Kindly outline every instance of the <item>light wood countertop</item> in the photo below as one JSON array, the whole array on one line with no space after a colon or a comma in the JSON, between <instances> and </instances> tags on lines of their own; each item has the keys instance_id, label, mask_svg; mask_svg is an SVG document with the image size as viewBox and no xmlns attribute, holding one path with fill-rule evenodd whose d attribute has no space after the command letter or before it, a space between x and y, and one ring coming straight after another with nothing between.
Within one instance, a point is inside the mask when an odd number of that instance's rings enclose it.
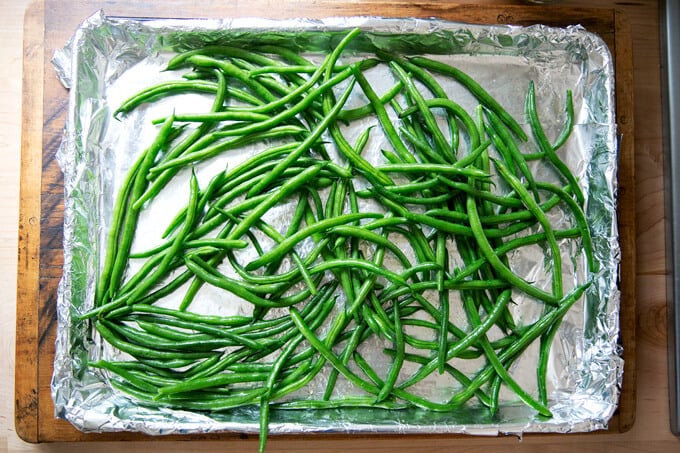
<instances>
[{"instance_id":1,"label":"light wood countertop","mask_svg":"<svg viewBox=\"0 0 680 453\"><path fill-rule=\"evenodd\" d=\"M386 452L395 450L441 452L457 449L473 452L500 449L504 451L567 451L599 452L636 451L663 452L680 451L680 439L673 436L669 429L666 330L666 279L664 229L664 194L659 51L658 6L654 0L625 2L565 0L557 3L564 6L616 7L626 11L633 32L635 96L635 137L637 224L637 415L633 428L626 433L553 436L528 436L521 440L514 438L476 438L448 439L436 437L414 441L401 438L365 438L348 439L316 437L291 440L270 439L267 451L344 451L350 448L359 451ZM0 452L43 451L65 451L136 452L160 450L169 452L192 451L257 451L257 438L252 436L248 441L210 442L104 442L77 444L69 443L42 445L27 444L18 438L14 430L14 350L15 336L17 227L18 219L21 128L21 88L23 15L29 0L0 1L0 148L0 179L4 187L0 194L0 290ZM521 3L509 1L488 3Z\"/></svg>"}]
</instances>

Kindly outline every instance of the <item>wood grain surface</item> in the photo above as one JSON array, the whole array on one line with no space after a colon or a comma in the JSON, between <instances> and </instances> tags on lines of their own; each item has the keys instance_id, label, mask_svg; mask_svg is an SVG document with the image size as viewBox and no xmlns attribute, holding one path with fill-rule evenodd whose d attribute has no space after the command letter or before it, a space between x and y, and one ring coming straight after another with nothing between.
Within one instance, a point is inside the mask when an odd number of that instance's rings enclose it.
<instances>
[{"instance_id":1,"label":"wood grain surface","mask_svg":"<svg viewBox=\"0 0 680 453\"><path fill-rule=\"evenodd\" d=\"M107 14L180 17L253 15L275 17L363 14L390 16L430 16L484 23L551 24L580 23L601 34L615 52L617 77L617 101L620 112L619 131L623 134L621 172L621 232L624 251L622 288L631 313L623 313L626 357L631 357L626 372L620 412L609 430L623 434L552 436L526 436L521 445L510 438L484 439L443 436L313 436L310 443L293 436L276 436L271 443L271 451L309 449L324 451L351 448L375 451L396 447L417 449L426 443L443 450L456 446L474 449L493 446L513 449L520 445L532 449L557 446L565 452L579 444L598 451L608 446L629 446L629 440L662 452L680 445L668 432L667 409L667 389L665 379L665 314L663 234L663 188L658 73L658 19L656 2L630 2L620 6L606 1L565 2L550 10L522 5L485 7L444 3L377 2L369 1L346 3L309 1L244 3L227 6L214 2L203 2L200 6L188 1L164 2L65 2L48 1L35 3L26 14L24 80L24 119L21 206L19 227L20 257L18 264L16 369L17 427L22 437L31 441L140 439L139 435L83 435L53 416L49 387L54 349L54 293L61 274L61 174L54 157L65 119L67 94L52 75L49 60L55 47L63 44L81 20L103 5ZM230 447L254 451L253 440L243 441L236 435L226 435ZM645 378L645 387L636 386L636 373ZM597 5L608 8L596 11L583 8ZM610 7L618 6L628 13L624 16ZM656 415L641 419L639 413ZM635 111L630 110L635 95ZM633 335L638 326L637 340ZM633 423L637 411L639 420Z\"/></svg>"}]
</instances>

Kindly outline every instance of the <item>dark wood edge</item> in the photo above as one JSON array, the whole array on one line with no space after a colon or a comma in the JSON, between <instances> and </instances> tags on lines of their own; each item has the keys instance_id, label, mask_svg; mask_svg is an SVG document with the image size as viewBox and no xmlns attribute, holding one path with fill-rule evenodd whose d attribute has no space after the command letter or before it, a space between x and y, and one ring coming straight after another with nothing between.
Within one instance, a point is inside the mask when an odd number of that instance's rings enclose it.
<instances>
[{"instance_id":1,"label":"dark wood edge","mask_svg":"<svg viewBox=\"0 0 680 453\"><path fill-rule=\"evenodd\" d=\"M39 294L37 279L39 274L40 210L40 181L42 130L37 130L28 116L42 118L42 103L43 71L29 76L25 68L36 71L35 61L30 67L26 58L24 64L24 136L22 146L22 167L19 259L33 260L32 267L20 268L18 286L26 291L17 294L17 357L19 357L19 315L24 316L26 332L22 332L21 340L34 342L23 350L23 354L34 354L23 368L23 376L31 375L33 385L25 384L16 388L17 406L25 411L23 417L16 416L17 432L22 439L31 442L49 441L176 440L222 440L253 439L258 436L236 433L223 433L190 435L150 436L139 433L81 433L63 420L53 420L49 423L65 424L67 429L58 431L59 437L44 438L40 433L37 398L38 389L37 362L38 324L36 306ZM617 103L617 109L630 112L627 134L630 138L629 150L631 165L633 160L632 95L632 45L628 25L621 12L606 8L580 8L553 6L527 8L516 5L456 5L413 2L415 3L394 3L385 9L384 17L403 17L424 5L421 17L439 17L466 16L466 23L488 23L528 25L540 22L546 25L564 26L564 17L569 17L572 23L578 23L588 29L590 24L602 24L603 17L609 21L614 14L616 26L602 38L613 46L614 31L627 33L628 50L616 51L616 61L630 60L629 103ZM633 390L632 403L622 400L617 412L610 422L609 430L589 434L602 434L627 431L631 427L635 416L634 373L626 369L628 379L624 380L622 392ZM41 56L31 55L30 61L39 57L38 65L43 69L44 17L44 0L36 0L26 12L25 29L31 29L32 42ZM322 1L310 1L309 7L325 9L326 15L310 9L310 17L327 17L335 15L361 14L359 5ZM629 216L621 219L620 226L634 232L623 253L623 275L635 276L634 207ZM622 326L632 318L633 339L623 339L626 357L634 350L634 321L635 285L633 277L632 288L622 289L623 297L632 304L632 316L625 319L622 311ZM620 198L635 201L633 171L632 167L624 185L623 174L619 179L629 196ZM412 434L405 437L422 439L470 437L465 435L447 434L424 435ZM353 437L395 438L395 435L365 433ZM329 439L346 437L348 434L334 433L317 434ZM29 33L25 33L25 55L29 46ZM297 438L293 435L276 435L280 439ZM38 204L25 203L24 190L29 200ZM367 5L382 3L368 0ZM530 434L541 437L552 434ZM17 368L17 383L19 380L19 368ZM291 14L282 13L285 18ZM619 94L617 83L617 99Z\"/></svg>"},{"instance_id":2,"label":"dark wood edge","mask_svg":"<svg viewBox=\"0 0 680 453\"><path fill-rule=\"evenodd\" d=\"M616 37L615 58L616 106L619 143L619 228L621 252L621 275L629 277L620 279L621 298L620 319L620 333L624 359L624 369L618 413L618 431L623 432L630 430L634 424L636 412L636 279L636 208L634 138L634 94L632 37L628 20L624 12L616 9L615 14Z\"/></svg>"},{"instance_id":3,"label":"dark wood edge","mask_svg":"<svg viewBox=\"0 0 680 453\"><path fill-rule=\"evenodd\" d=\"M41 202L40 192L42 149L43 74L44 46L44 1L36 0L29 5L25 13L24 24L22 118L22 147L20 181L20 199L18 249L15 372L15 428L18 436L26 442L37 442L41 439L38 427L38 315L39 285L37 276L39 272Z\"/></svg>"}]
</instances>

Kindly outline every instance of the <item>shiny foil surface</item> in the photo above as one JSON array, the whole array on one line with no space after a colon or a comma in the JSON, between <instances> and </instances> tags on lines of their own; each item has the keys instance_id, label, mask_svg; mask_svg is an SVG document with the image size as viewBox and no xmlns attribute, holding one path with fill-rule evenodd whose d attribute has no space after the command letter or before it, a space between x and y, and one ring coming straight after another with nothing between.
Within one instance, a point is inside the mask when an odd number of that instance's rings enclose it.
<instances>
[{"instance_id":1,"label":"shiny foil surface","mask_svg":"<svg viewBox=\"0 0 680 453\"><path fill-rule=\"evenodd\" d=\"M229 431L255 433L258 429L258 407L210 414L146 406L111 387L107 373L87 366L88 361L120 355L101 340L88 322L76 319L92 306L116 193L133 160L153 139L157 129L150 120L167 116L172 110L203 111L211 100L192 93L142 106L118 120L111 115L125 98L159 81L179 78L179 73L161 70L176 52L200 47L212 42L249 42L260 40L296 45L310 59L319 62L329 45L354 26L363 31L352 49L355 55L370 54L377 50L424 55L452 64L471 75L494 96L531 135L524 113L524 98L529 80L536 84L539 113L548 137L556 137L563 125L565 90L573 90L575 125L571 138L558 153L578 179L586 196L586 213L600 270L588 277L583 253L577 242L563 241L565 293L592 277L593 283L565 317L553 343L548 371L549 408L555 416L544 420L503 387L499 412L493 417L476 400L452 412L432 412L420 409L390 410L375 408L323 410L273 411L270 417L270 433L334 432L463 433L476 435L517 434L532 432L580 432L605 429L617 405L623 367L622 352L618 344L620 295L617 286L620 253L617 228L617 153L613 61L603 40L579 26L565 28L468 25L437 20L363 18L330 18L322 20L266 20L254 18L215 20L128 19L107 17L100 11L86 20L63 49L56 52L53 61L58 77L70 91L70 108L59 159L65 178L64 270L58 296L58 330L52 390L56 414L84 432L137 431L156 435ZM147 248L160 240L160 230L187 201L188 171L180 173L160 197L141 216L138 234L145 244L133 244L133 251ZM541 247L528 247L512 257L523 275L535 276L537 286L550 288ZM513 364L510 373L531 395L536 393L535 375L538 347L534 344ZM206 289L192 311L228 316L243 313L245 303L237 300L225 303L219 294ZM258 150L254 148L218 157L195 167L201 186L226 165L232 166ZM512 315L519 321L530 322L540 314L540 305L524 301L517 293ZM478 103L452 81L443 88L471 113ZM375 163L382 148L389 148L376 126L376 137L363 152L366 159ZM390 88L394 82L377 68L370 80L378 93ZM321 376L296 397L321 397L325 377ZM424 381L418 391L435 397L446 383ZM540 179L558 181L548 168L536 164L531 168ZM551 222L564 227L572 222L566 212L551 212ZM345 133L350 141L371 124L370 120ZM350 396L358 391L340 378L337 388ZM465 313L453 311L450 315L465 326ZM280 223L292 214L294 206L280 211ZM158 303L173 308L178 302L171 296ZM369 358L372 346L379 351L385 344L367 344L364 351ZM366 100L350 97L348 107L361 105Z\"/></svg>"}]
</instances>

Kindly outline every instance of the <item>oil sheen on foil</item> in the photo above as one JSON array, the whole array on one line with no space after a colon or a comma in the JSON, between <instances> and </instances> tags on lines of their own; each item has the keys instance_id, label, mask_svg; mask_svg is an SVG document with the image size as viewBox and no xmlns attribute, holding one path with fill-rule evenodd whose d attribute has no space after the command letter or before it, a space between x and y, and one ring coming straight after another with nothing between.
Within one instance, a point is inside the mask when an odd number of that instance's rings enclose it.
<instances>
[{"instance_id":1,"label":"oil sheen on foil","mask_svg":"<svg viewBox=\"0 0 680 453\"><path fill-rule=\"evenodd\" d=\"M274 411L270 418L271 433L294 433L312 431L345 432L454 433L477 434L590 431L605 428L617 405L623 362L617 341L620 294L617 288L619 251L616 216L617 164L613 62L604 41L578 26L565 28L468 25L437 20L360 18L332 18L321 20L273 20L253 19L205 20L141 20L107 17L100 12L87 19L53 61L59 78L70 91L69 113L59 158L65 177L64 271L58 298L58 335L52 389L56 415L85 432L138 431L152 434L193 433L227 431L258 432L257 409L243 409L211 415L183 411L145 407L126 395L111 389L104 372L88 368L86 362L114 354L90 330L88 324L74 319L92 306L96 276L106 242L107 227L115 194L137 153L153 140L156 130L150 120L163 117L179 106L190 111L207 106L210 100L194 94L154 103L118 121L111 115L124 99L149 85L179 76L163 69L175 49L192 49L213 41L248 42L264 37L297 44L312 59L324 58L314 51L337 34L359 26L367 49L426 55L454 65L472 75L528 130L524 115L524 97L529 79L535 81L540 96L539 111L548 135L555 136L561 127L565 90L573 89L576 127L561 156L580 181L587 197L586 214L592 233L595 252L601 267L585 297L569 311L554 341L548 371L548 388L553 419L541 419L509 392L502 391L499 413L493 418L476 402L445 414L420 410L345 409L329 411ZM165 225L177 206L186 204L188 173L169 185L164 196L151 206L140 221L139 235L150 242L159 237L158 224ZM531 347L511 368L512 376L528 391L534 394L537 347ZM220 157L197 167L198 180L203 184L219 169L247 158L248 152ZM194 310L227 316L238 313L239 305L219 303L208 293ZM564 268L565 281L583 282L583 258ZM371 80L377 92L388 89L393 82L377 72ZM472 96L461 95L456 100L470 112L477 105ZM380 141L364 151L367 161L380 153ZM527 263L541 262L541 256L525 256ZM564 255L579 256L579 250L563 250ZM453 93L461 89L452 84L443 88ZM529 320L534 313L513 313ZM305 392L323 392L322 384ZM350 393L354 390L348 384L340 388ZM161 303L173 306L172 298ZM362 130L372 124L360 124Z\"/></svg>"}]
</instances>

